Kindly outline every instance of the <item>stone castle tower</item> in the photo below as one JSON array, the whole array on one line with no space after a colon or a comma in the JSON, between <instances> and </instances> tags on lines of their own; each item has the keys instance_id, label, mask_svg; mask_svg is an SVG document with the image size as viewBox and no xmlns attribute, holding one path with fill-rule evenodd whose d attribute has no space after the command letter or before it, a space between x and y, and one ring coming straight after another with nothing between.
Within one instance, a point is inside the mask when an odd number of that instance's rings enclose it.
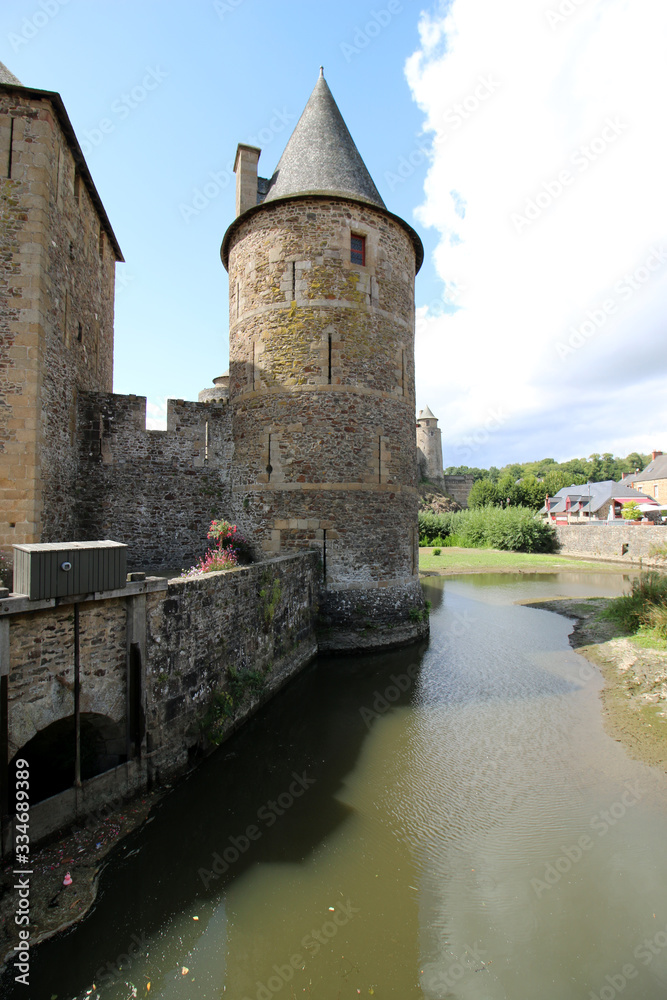
<instances>
[{"instance_id":1,"label":"stone castle tower","mask_svg":"<svg viewBox=\"0 0 667 1000\"><path fill-rule=\"evenodd\" d=\"M325 590L319 611L324 625L320 648L341 649L398 644L425 634L428 628L418 576L417 465L414 412L414 280L423 258L422 242L410 225L387 210L353 141L322 73L271 179L257 178L259 149L241 144L236 154L237 216L223 238L221 257L230 277L230 370L229 391L234 449L232 464L232 506L235 519L266 556L316 546L321 552Z\"/></svg>"},{"instance_id":2,"label":"stone castle tower","mask_svg":"<svg viewBox=\"0 0 667 1000\"><path fill-rule=\"evenodd\" d=\"M112 386L114 278L115 262L124 260L59 94L25 87L0 62L0 380L0 511L0 548L17 543L51 541L77 537L76 416L77 395L83 391L110 391Z\"/></svg>"},{"instance_id":3,"label":"stone castle tower","mask_svg":"<svg viewBox=\"0 0 667 1000\"><path fill-rule=\"evenodd\" d=\"M417 445L419 456L419 471L421 479L438 480L443 478L443 464L441 432L437 425L438 421L428 406L420 411L417 423Z\"/></svg>"}]
</instances>

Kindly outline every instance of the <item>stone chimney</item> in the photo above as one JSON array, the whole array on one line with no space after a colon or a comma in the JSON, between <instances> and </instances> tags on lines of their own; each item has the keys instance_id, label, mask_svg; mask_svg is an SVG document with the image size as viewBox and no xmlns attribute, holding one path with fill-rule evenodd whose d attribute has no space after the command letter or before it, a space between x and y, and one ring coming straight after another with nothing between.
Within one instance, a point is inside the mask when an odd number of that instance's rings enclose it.
<instances>
[{"instance_id":1,"label":"stone chimney","mask_svg":"<svg viewBox=\"0 0 667 1000\"><path fill-rule=\"evenodd\" d=\"M654 450L652 453L652 461L655 461L655 459L663 454L662 451L658 451Z\"/></svg>"},{"instance_id":2,"label":"stone chimney","mask_svg":"<svg viewBox=\"0 0 667 1000\"><path fill-rule=\"evenodd\" d=\"M258 160L261 153L260 148L240 143L238 146L233 170L236 174L236 213L237 217L250 208L257 205L257 186L258 182L257 171Z\"/></svg>"}]
</instances>

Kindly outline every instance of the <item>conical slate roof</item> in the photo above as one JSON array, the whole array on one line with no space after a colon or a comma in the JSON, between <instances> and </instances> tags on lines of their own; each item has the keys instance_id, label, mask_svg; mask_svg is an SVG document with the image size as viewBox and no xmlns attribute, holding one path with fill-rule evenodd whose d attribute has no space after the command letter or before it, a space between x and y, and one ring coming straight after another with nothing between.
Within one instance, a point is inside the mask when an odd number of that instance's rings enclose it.
<instances>
[{"instance_id":1,"label":"conical slate roof","mask_svg":"<svg viewBox=\"0 0 667 1000\"><path fill-rule=\"evenodd\" d=\"M321 71L319 78L300 119L289 140L270 183L264 203L305 194L327 194L348 197L384 208L386 207L358 151Z\"/></svg>"},{"instance_id":2,"label":"conical slate roof","mask_svg":"<svg viewBox=\"0 0 667 1000\"><path fill-rule=\"evenodd\" d=\"M0 84L8 84L21 86L21 84L17 77L13 75L5 65L0 61Z\"/></svg>"},{"instance_id":3,"label":"conical slate roof","mask_svg":"<svg viewBox=\"0 0 667 1000\"><path fill-rule=\"evenodd\" d=\"M430 409L427 405L424 409L420 411L418 419L437 419Z\"/></svg>"}]
</instances>

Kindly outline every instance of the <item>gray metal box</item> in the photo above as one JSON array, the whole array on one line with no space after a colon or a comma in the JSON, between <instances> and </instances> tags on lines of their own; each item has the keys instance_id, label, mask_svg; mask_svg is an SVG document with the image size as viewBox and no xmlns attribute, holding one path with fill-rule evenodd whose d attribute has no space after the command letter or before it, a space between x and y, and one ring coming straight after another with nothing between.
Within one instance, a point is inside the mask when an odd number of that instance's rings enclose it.
<instances>
[{"instance_id":1,"label":"gray metal box","mask_svg":"<svg viewBox=\"0 0 667 1000\"><path fill-rule=\"evenodd\" d=\"M108 540L102 541L14 545L14 592L27 595L31 600L37 600L71 596L120 589L126 586L126 545Z\"/></svg>"}]
</instances>

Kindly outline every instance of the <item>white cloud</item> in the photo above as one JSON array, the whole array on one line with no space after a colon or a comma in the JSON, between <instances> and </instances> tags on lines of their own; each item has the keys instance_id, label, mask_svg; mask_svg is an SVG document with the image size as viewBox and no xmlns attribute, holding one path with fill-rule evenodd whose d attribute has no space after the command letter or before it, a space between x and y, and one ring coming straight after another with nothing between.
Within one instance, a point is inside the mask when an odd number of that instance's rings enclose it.
<instances>
[{"instance_id":1,"label":"white cloud","mask_svg":"<svg viewBox=\"0 0 667 1000\"><path fill-rule=\"evenodd\" d=\"M428 403L443 427L445 464L497 465L549 455L562 459L591 452L667 447L667 404L664 375L667 364L667 236L664 210L667 145L664 141L664 95L667 90L667 6L663 0L586 0L577 4L571 0L455 0L439 15L421 15L420 48L408 61L405 75L425 118L424 129L432 139L433 155L417 220L440 233L434 264L447 289L455 285L457 312L446 314L431 304L417 319L417 389L419 406ZM500 410L506 416L469 462L461 456L464 444ZM558 10L573 12L555 22ZM664 259L651 253L664 248ZM633 289L625 277L635 275Z\"/></svg>"}]
</instances>

